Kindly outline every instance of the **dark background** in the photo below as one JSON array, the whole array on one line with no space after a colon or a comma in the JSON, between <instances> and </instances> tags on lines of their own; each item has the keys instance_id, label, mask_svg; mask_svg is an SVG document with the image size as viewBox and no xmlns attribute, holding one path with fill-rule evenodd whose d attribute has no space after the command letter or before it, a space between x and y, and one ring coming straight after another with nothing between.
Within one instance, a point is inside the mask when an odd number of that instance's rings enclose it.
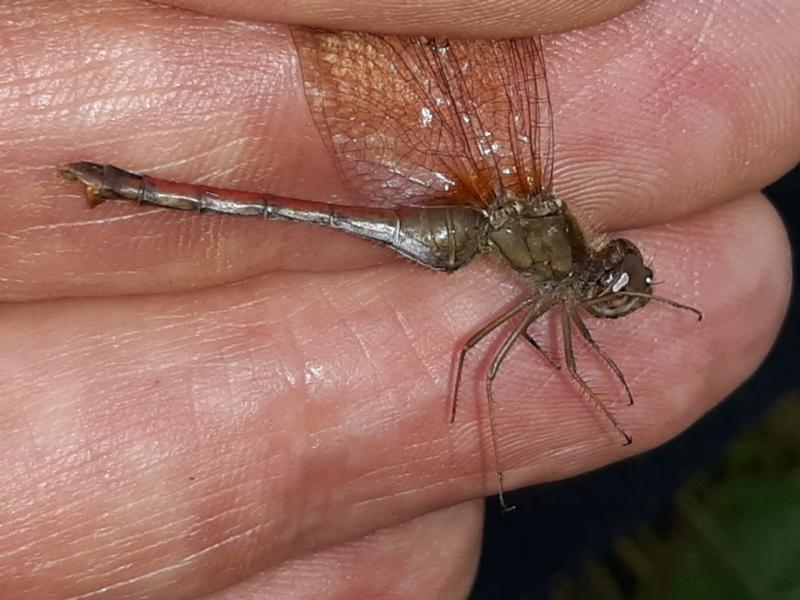
<instances>
[{"instance_id":1,"label":"dark background","mask_svg":"<svg viewBox=\"0 0 800 600\"><path fill-rule=\"evenodd\" d=\"M509 494L509 503L520 507L515 512L504 515L495 499L488 500L482 557L472 596L474 600L532 599L546 597L554 576L576 576L588 562L609 556L614 538L631 533L644 522L656 522L669 513L676 490L689 478L709 467L736 437L755 423L782 395L800 386L800 303L794 292L788 315L779 338L765 362L755 375L731 396L679 437L659 448L591 473L563 481L536 486ZM799 166L764 191L784 218L793 249L800 247L800 170ZM794 278L798 281L798 263L793 261Z\"/></svg>"}]
</instances>

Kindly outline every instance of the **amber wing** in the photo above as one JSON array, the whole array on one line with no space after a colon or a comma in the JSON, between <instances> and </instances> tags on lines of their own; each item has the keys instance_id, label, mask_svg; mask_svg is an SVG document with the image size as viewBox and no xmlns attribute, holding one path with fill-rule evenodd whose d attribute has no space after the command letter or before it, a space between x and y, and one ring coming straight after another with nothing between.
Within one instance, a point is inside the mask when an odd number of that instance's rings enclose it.
<instances>
[{"instance_id":1,"label":"amber wing","mask_svg":"<svg viewBox=\"0 0 800 600\"><path fill-rule=\"evenodd\" d=\"M292 31L299 56L308 103L320 133L336 157L345 182L367 203L382 205L447 203L483 205L502 192L533 194L550 191L553 166L552 116L541 44L538 38L499 40L449 40L418 37L398 37L297 28Z\"/></svg>"}]
</instances>

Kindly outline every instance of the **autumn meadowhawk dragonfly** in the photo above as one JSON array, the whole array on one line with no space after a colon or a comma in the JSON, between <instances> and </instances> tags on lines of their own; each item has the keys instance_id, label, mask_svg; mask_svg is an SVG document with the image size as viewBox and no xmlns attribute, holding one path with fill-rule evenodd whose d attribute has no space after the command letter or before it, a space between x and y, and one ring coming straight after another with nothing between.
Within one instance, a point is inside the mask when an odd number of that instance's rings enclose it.
<instances>
[{"instance_id":1,"label":"autumn meadowhawk dragonfly","mask_svg":"<svg viewBox=\"0 0 800 600\"><path fill-rule=\"evenodd\" d=\"M501 503L506 508L495 422L493 380L515 342L528 342L556 366L527 331L534 322L554 307L560 308L564 361L572 378L628 444L632 440L603 401L578 372L572 346L573 329L589 344L615 374L632 404L634 398L621 370L591 336L581 314L602 318L623 317L655 300L702 315L698 310L652 294L653 275L635 244L625 239L589 238L553 190L553 124L543 54L539 38L500 40L448 40L419 37L392 37L297 28L293 30L309 105L318 130L336 159L343 178L365 205L347 206L165 181L99 164L78 161L58 168L63 177L83 182L91 206L113 197L182 210L194 210L316 224L381 243L427 268L450 272L464 267L479 255L491 255L528 283L532 293L479 329L460 347L451 396L450 419L454 420L466 353L505 322L516 321L494 356L485 377L489 422Z\"/></svg>"}]
</instances>

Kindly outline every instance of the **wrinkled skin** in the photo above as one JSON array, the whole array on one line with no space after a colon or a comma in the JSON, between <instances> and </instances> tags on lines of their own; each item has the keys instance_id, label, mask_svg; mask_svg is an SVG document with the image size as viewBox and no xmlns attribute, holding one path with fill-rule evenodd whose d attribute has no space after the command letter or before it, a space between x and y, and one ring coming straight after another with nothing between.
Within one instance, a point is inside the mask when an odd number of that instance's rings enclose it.
<instances>
[{"instance_id":1,"label":"wrinkled skin","mask_svg":"<svg viewBox=\"0 0 800 600\"><path fill-rule=\"evenodd\" d=\"M598 22L635 3L605 3L602 14L580 2L528 3L509 12L501 0L479 4L496 8L497 19L460 19L476 2L435 2L420 10L384 15L376 5L318 1L271 8L270 3L182 1L185 11L135 0L55 2L16 0L0 5L0 366L0 597L282 598L463 598L474 575L479 548L483 497L496 487L480 387L485 359L470 360L456 423L448 425L446 401L454 352L470 333L526 290L486 261L449 276L425 271L372 245L308 227L173 212L108 203L89 212L75 188L56 181L53 166L71 160L97 160L180 180L242 187L313 199L347 200L346 188L308 116L292 46L281 20L430 34L524 34ZM556 189L583 222L604 230L624 230L654 261L659 293L702 309L705 321L654 303L616 322L589 320L592 332L625 372L638 401L630 409L603 365L585 351L578 358L635 441L626 447L563 373L556 372L526 345L513 350L497 380L499 442L510 488L573 475L656 446L683 430L752 373L769 349L783 318L790 286L789 253L782 224L758 191L800 158L800 8L795 0L698 4L690 0L654 0L605 24L551 38L548 51L558 147ZM555 328L544 324L537 335L556 350ZM220 6L251 24L210 17Z\"/></svg>"}]
</instances>

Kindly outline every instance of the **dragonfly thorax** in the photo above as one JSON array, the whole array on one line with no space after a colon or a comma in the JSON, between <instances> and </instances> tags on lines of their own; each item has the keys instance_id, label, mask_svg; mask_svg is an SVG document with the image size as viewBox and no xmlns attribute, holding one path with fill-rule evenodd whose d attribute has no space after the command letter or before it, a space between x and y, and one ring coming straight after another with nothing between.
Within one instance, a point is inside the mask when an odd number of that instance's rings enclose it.
<instances>
[{"instance_id":1,"label":"dragonfly thorax","mask_svg":"<svg viewBox=\"0 0 800 600\"><path fill-rule=\"evenodd\" d=\"M507 196L499 199L488 209L487 249L513 268L530 278L537 284L552 287L562 280L571 276L576 270L576 266L587 259L591 251L576 222L564 204L556 196L540 194L532 197Z\"/></svg>"}]
</instances>

